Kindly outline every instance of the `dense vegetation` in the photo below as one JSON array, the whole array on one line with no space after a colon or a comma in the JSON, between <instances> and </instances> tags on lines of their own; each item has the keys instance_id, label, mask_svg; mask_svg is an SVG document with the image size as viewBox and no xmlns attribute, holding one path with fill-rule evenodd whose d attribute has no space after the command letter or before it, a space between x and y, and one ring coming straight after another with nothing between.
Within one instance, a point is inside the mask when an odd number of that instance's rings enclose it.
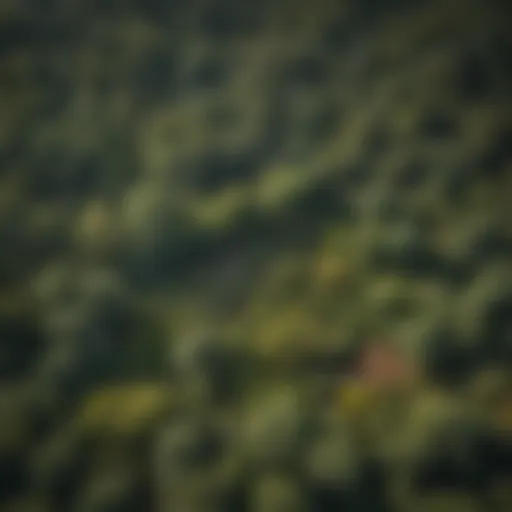
<instances>
[{"instance_id":1,"label":"dense vegetation","mask_svg":"<svg viewBox=\"0 0 512 512\"><path fill-rule=\"evenodd\" d=\"M4 0L0 6L0 509L8 511L161 512L500 511L511 510L512 430L512 272L511 205L512 181L512 47L506 2L477 0L416 2L355 0L286 1L185 0Z\"/></svg>"}]
</instances>

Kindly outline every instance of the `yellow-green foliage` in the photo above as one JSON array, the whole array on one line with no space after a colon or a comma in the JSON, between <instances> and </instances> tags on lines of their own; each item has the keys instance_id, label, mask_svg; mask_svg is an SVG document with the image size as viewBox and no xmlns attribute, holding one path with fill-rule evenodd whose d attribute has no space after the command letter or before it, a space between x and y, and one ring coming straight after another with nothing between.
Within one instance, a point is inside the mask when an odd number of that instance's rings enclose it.
<instances>
[{"instance_id":1,"label":"yellow-green foliage","mask_svg":"<svg viewBox=\"0 0 512 512\"><path fill-rule=\"evenodd\" d=\"M375 405L376 400L378 400L378 390L371 386L360 380L355 379L352 381L343 382L338 392L338 396L340 411L342 415L346 415L353 418L358 418L362 415L367 415L368 413Z\"/></svg>"},{"instance_id":2,"label":"yellow-green foliage","mask_svg":"<svg viewBox=\"0 0 512 512\"><path fill-rule=\"evenodd\" d=\"M276 168L272 167L265 171L262 175L257 185L256 194L256 201L261 211L267 214L282 213L285 208L303 191L307 189L311 182L311 175L304 169L291 166L281 166Z\"/></svg>"},{"instance_id":3,"label":"yellow-green foliage","mask_svg":"<svg viewBox=\"0 0 512 512\"><path fill-rule=\"evenodd\" d=\"M108 386L100 389L86 398L79 410L76 417L77 425L85 434L113 435L130 437L143 432L172 408L172 395L167 387L158 383L135 383L113 386Z\"/></svg>"},{"instance_id":4,"label":"yellow-green foliage","mask_svg":"<svg viewBox=\"0 0 512 512\"><path fill-rule=\"evenodd\" d=\"M228 229L242 217L244 212L251 206L251 192L249 187L241 185L233 185L225 188L216 194L209 197L201 197L194 202L191 214L199 227L209 232L217 233Z\"/></svg>"}]
</instances>

